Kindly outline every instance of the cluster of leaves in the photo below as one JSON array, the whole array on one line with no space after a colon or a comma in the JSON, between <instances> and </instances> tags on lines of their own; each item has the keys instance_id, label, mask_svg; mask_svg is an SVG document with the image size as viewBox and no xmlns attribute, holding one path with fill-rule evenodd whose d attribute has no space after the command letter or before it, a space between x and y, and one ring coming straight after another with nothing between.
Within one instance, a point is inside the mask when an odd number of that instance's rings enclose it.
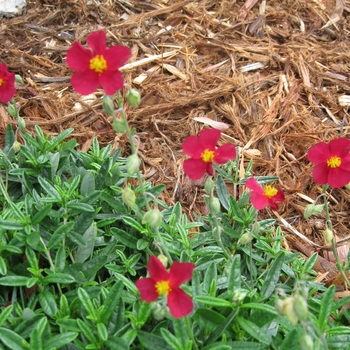
<instances>
[{"instance_id":1,"label":"cluster of leaves","mask_svg":"<svg viewBox=\"0 0 350 350\"><path fill-rule=\"evenodd\" d=\"M5 148L0 151L0 206L0 349L72 350L83 349L221 350L232 349L310 349L310 334L314 349L347 349L350 339L350 328L346 326L350 319L350 313L341 308L350 301L349 296L334 303L335 287L327 288L314 281L313 266L317 258L316 253L306 261L295 254L284 250L281 243L283 236L272 219L257 221L255 209L250 205L246 192L238 201L227 191L225 181L234 182L238 187L236 163L230 162L218 171L215 188L221 207L220 212L211 213L206 217L198 217L196 222L189 222L180 205L168 206L157 198L163 189L163 185L153 186L145 181L142 188L153 196L147 196L161 208L163 219L158 233L147 223L142 223L146 198L140 195L140 187L132 188L137 197L132 211L122 200L123 186L130 178L126 169L126 159L120 157L120 151L111 152L111 147L100 148L96 139L87 153L77 150L77 142L73 139L66 140L73 130L69 129L55 137L45 136L40 128L36 126L36 136L20 131L25 143L17 148L13 128L7 127ZM158 253L159 235L172 257L179 262L190 262L196 265L191 283L182 288L192 297L195 306L192 314L175 320L168 312L163 298L151 304L142 302L135 284L140 277L146 276L146 267L150 256ZM302 296L309 306L296 313L299 319L295 321L286 310L285 315L275 308L276 301L291 298L295 301ZM247 233L252 238L246 242L241 240ZM262 182L270 182L274 178L260 178Z\"/></svg>"}]
</instances>

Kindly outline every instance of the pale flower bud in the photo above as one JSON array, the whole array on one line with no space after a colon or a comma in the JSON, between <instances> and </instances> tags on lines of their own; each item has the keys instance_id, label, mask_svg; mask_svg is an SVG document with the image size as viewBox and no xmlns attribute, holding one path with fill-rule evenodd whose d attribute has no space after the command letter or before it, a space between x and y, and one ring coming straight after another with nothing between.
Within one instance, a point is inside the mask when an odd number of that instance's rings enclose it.
<instances>
[{"instance_id":1,"label":"pale flower bud","mask_svg":"<svg viewBox=\"0 0 350 350\"><path fill-rule=\"evenodd\" d=\"M123 201L128 207L133 208L135 204L136 197L134 192L129 186L125 188L122 193L122 199Z\"/></svg>"},{"instance_id":2,"label":"pale flower bud","mask_svg":"<svg viewBox=\"0 0 350 350\"><path fill-rule=\"evenodd\" d=\"M117 132L118 133L123 134L126 130L127 127L125 122L124 121L120 119L114 118L112 125L113 130Z\"/></svg>"},{"instance_id":3,"label":"pale flower bud","mask_svg":"<svg viewBox=\"0 0 350 350\"><path fill-rule=\"evenodd\" d=\"M23 84L23 79L22 79L21 75L17 74L15 74L15 81L20 84Z\"/></svg>"},{"instance_id":4,"label":"pale flower bud","mask_svg":"<svg viewBox=\"0 0 350 350\"><path fill-rule=\"evenodd\" d=\"M329 243L331 242L334 236L333 237L333 232L328 228L324 230L323 233L324 237L326 242Z\"/></svg>"},{"instance_id":5,"label":"pale flower bud","mask_svg":"<svg viewBox=\"0 0 350 350\"><path fill-rule=\"evenodd\" d=\"M221 212L220 211L220 202L218 198L211 196L209 200L209 208L210 210L213 214Z\"/></svg>"},{"instance_id":6,"label":"pale flower bud","mask_svg":"<svg viewBox=\"0 0 350 350\"><path fill-rule=\"evenodd\" d=\"M298 295L294 297L293 308L296 315L300 321L307 321L308 317L308 308L307 301L300 295Z\"/></svg>"},{"instance_id":7,"label":"pale flower bud","mask_svg":"<svg viewBox=\"0 0 350 350\"><path fill-rule=\"evenodd\" d=\"M247 232L243 234L239 239L238 243L243 245L247 244L252 241L253 237L253 235L249 232Z\"/></svg>"},{"instance_id":8,"label":"pale flower bud","mask_svg":"<svg viewBox=\"0 0 350 350\"><path fill-rule=\"evenodd\" d=\"M126 99L129 104L130 105L135 108L137 108L139 105L141 101L141 97L139 91L133 88L127 92L127 94Z\"/></svg>"},{"instance_id":9,"label":"pale flower bud","mask_svg":"<svg viewBox=\"0 0 350 350\"><path fill-rule=\"evenodd\" d=\"M160 226L162 219L162 215L158 209L152 209L145 213L145 214L142 219L142 223L145 224L149 224L150 227L156 228Z\"/></svg>"},{"instance_id":10,"label":"pale flower bud","mask_svg":"<svg viewBox=\"0 0 350 350\"><path fill-rule=\"evenodd\" d=\"M129 176L131 176L135 174L139 169L141 162L141 161L137 154L135 153L127 158L126 164L126 168Z\"/></svg>"},{"instance_id":11,"label":"pale flower bud","mask_svg":"<svg viewBox=\"0 0 350 350\"><path fill-rule=\"evenodd\" d=\"M22 129L24 129L26 126L25 120L21 117L19 117L17 118L18 126Z\"/></svg>"},{"instance_id":12,"label":"pale flower bud","mask_svg":"<svg viewBox=\"0 0 350 350\"><path fill-rule=\"evenodd\" d=\"M157 257L159 259L165 268L167 268L168 263L168 259L165 255L161 254Z\"/></svg>"},{"instance_id":13,"label":"pale flower bud","mask_svg":"<svg viewBox=\"0 0 350 350\"><path fill-rule=\"evenodd\" d=\"M305 334L300 338L299 342L300 346L300 350L313 350L314 348L314 344L313 340L311 336L307 334Z\"/></svg>"},{"instance_id":14,"label":"pale flower bud","mask_svg":"<svg viewBox=\"0 0 350 350\"><path fill-rule=\"evenodd\" d=\"M17 153L19 152L22 144L20 142L16 141L15 141L12 146L14 151Z\"/></svg>"},{"instance_id":15,"label":"pale flower bud","mask_svg":"<svg viewBox=\"0 0 350 350\"><path fill-rule=\"evenodd\" d=\"M114 104L113 97L111 96L104 95L102 101L102 106L104 110L108 115L113 116L115 115Z\"/></svg>"},{"instance_id":16,"label":"pale flower bud","mask_svg":"<svg viewBox=\"0 0 350 350\"><path fill-rule=\"evenodd\" d=\"M212 178L213 177L208 177L205 182L204 187L206 194L211 195L212 192L214 188L215 183Z\"/></svg>"},{"instance_id":17,"label":"pale flower bud","mask_svg":"<svg viewBox=\"0 0 350 350\"><path fill-rule=\"evenodd\" d=\"M296 325L298 322L298 317L295 312L294 309L293 305L294 303L294 298L292 297L287 297L283 302L282 311L288 318L292 324Z\"/></svg>"}]
</instances>

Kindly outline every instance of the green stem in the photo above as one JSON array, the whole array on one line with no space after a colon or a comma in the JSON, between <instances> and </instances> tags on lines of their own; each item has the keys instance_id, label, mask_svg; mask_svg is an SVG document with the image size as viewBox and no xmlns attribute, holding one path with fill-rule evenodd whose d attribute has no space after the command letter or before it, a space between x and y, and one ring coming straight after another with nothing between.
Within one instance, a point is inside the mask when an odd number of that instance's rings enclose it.
<instances>
[{"instance_id":1,"label":"green stem","mask_svg":"<svg viewBox=\"0 0 350 350\"><path fill-rule=\"evenodd\" d=\"M338 270L342 276L348 287L350 287L350 283L340 262L336 244L336 241L334 235L333 236L331 241L332 249L336 262L336 266ZM325 212L327 221L326 224L328 229L333 233L333 229L332 222L330 217L327 199L326 192L328 188L328 185L324 185L323 188L323 195L325 207Z\"/></svg>"},{"instance_id":2,"label":"green stem","mask_svg":"<svg viewBox=\"0 0 350 350\"><path fill-rule=\"evenodd\" d=\"M194 350L198 350L198 346L197 346L195 338L192 329L192 325L191 320L188 315L185 318L186 326L188 334L190 337L192 341L192 349Z\"/></svg>"}]
</instances>

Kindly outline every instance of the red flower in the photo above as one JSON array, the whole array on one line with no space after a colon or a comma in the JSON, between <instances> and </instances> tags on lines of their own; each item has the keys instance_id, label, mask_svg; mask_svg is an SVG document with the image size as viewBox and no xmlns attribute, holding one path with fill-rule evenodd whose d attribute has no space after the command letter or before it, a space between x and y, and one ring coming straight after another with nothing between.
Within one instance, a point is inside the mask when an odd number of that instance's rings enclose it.
<instances>
[{"instance_id":1,"label":"red flower","mask_svg":"<svg viewBox=\"0 0 350 350\"><path fill-rule=\"evenodd\" d=\"M140 292L142 300L146 302L153 302L161 295L165 295L167 298L167 303L171 314L176 318L180 318L187 315L193 311L193 303L191 297L184 292L180 287L180 285L188 281L192 278L193 269L195 268L195 265L191 263L186 263L174 262L170 268L170 272L167 271L159 259L155 256L151 256L148 266L150 278L142 278L137 281L136 285Z\"/></svg>"},{"instance_id":2,"label":"red flower","mask_svg":"<svg viewBox=\"0 0 350 350\"><path fill-rule=\"evenodd\" d=\"M68 50L66 60L69 67L76 71L71 78L71 83L76 91L83 95L87 95L93 93L101 85L107 95L112 95L122 88L124 84L123 77L118 69L127 61L131 54L130 48L122 46L113 46L110 48L106 48L106 35L104 31L98 31L90 34L87 38L87 42L91 50L83 47L79 42L74 42L71 48Z\"/></svg>"},{"instance_id":3,"label":"red flower","mask_svg":"<svg viewBox=\"0 0 350 350\"><path fill-rule=\"evenodd\" d=\"M309 149L308 156L308 160L316 164L312 172L315 182L321 184L328 184L336 189L347 185L350 181L350 140L346 138L333 139L328 144L324 142L320 142Z\"/></svg>"},{"instance_id":4,"label":"red flower","mask_svg":"<svg viewBox=\"0 0 350 350\"><path fill-rule=\"evenodd\" d=\"M255 209L260 210L270 206L272 210L277 210L278 208L277 202L284 202L284 195L283 191L275 188L275 187L268 185L263 188L253 177L246 180L246 187L252 190L250 198L252 204Z\"/></svg>"},{"instance_id":5,"label":"red flower","mask_svg":"<svg viewBox=\"0 0 350 350\"><path fill-rule=\"evenodd\" d=\"M221 131L214 129L204 129L199 133L199 137L193 136L189 136L183 143L182 147L185 154L192 158L185 160L183 165L184 171L192 180L199 180L206 172L210 175L213 175L213 167L212 162L219 164L223 164L236 158L236 151L234 145L230 144L226 144L221 146L216 149L216 145L221 135Z\"/></svg>"},{"instance_id":6,"label":"red flower","mask_svg":"<svg viewBox=\"0 0 350 350\"><path fill-rule=\"evenodd\" d=\"M15 74L8 71L8 69L6 65L0 63L0 101L4 103L8 103L16 93L16 90L14 85L15 83Z\"/></svg>"}]
</instances>

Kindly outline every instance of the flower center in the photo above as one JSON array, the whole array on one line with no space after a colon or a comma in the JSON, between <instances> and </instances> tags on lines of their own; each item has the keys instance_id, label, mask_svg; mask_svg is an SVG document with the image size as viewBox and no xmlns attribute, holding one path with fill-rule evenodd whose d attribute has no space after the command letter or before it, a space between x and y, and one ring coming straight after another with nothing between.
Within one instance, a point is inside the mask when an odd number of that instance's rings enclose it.
<instances>
[{"instance_id":1,"label":"flower center","mask_svg":"<svg viewBox=\"0 0 350 350\"><path fill-rule=\"evenodd\" d=\"M278 191L275 187L268 185L264 188L264 192L267 198L270 198L275 196L278 192Z\"/></svg>"},{"instance_id":2,"label":"flower center","mask_svg":"<svg viewBox=\"0 0 350 350\"><path fill-rule=\"evenodd\" d=\"M90 69L99 74L104 72L107 68L107 63L105 59L102 55L97 55L91 59L90 62Z\"/></svg>"},{"instance_id":3,"label":"flower center","mask_svg":"<svg viewBox=\"0 0 350 350\"><path fill-rule=\"evenodd\" d=\"M333 168L338 168L341 164L341 158L338 156L334 156L330 158L327 161L327 163L328 167Z\"/></svg>"},{"instance_id":4,"label":"flower center","mask_svg":"<svg viewBox=\"0 0 350 350\"><path fill-rule=\"evenodd\" d=\"M163 295L167 296L170 291L171 293L171 288L168 281L163 280L161 281L156 282L155 286L156 290L159 295Z\"/></svg>"},{"instance_id":5,"label":"flower center","mask_svg":"<svg viewBox=\"0 0 350 350\"><path fill-rule=\"evenodd\" d=\"M210 149L205 149L203 153L201 155L201 159L206 163L207 163L211 162L214 157L215 156L214 151L208 150Z\"/></svg>"},{"instance_id":6,"label":"flower center","mask_svg":"<svg viewBox=\"0 0 350 350\"><path fill-rule=\"evenodd\" d=\"M3 80L4 81L1 77L0 79L0 88L3 84Z\"/></svg>"}]
</instances>

